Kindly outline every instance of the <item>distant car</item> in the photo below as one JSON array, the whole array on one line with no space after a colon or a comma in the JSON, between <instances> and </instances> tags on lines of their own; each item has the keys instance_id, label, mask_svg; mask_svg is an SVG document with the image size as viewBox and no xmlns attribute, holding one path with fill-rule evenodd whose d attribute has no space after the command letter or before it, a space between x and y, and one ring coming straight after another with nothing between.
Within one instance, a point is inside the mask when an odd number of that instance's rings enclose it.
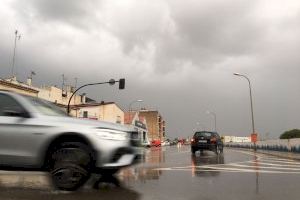
<instances>
[{"instance_id":1,"label":"distant car","mask_svg":"<svg viewBox=\"0 0 300 200\"><path fill-rule=\"evenodd\" d=\"M151 142L151 146L158 147L162 146L161 145L161 141L159 140L152 140Z\"/></svg>"},{"instance_id":2,"label":"distant car","mask_svg":"<svg viewBox=\"0 0 300 200\"><path fill-rule=\"evenodd\" d=\"M190 145L190 140L189 139L185 139L183 144L186 145Z\"/></svg>"},{"instance_id":3,"label":"distant car","mask_svg":"<svg viewBox=\"0 0 300 200\"><path fill-rule=\"evenodd\" d=\"M161 142L161 146L170 146L170 142L166 140L166 141Z\"/></svg>"},{"instance_id":4,"label":"distant car","mask_svg":"<svg viewBox=\"0 0 300 200\"><path fill-rule=\"evenodd\" d=\"M88 179L92 173L96 173L107 176L112 175L122 168L133 164L138 158L137 150L138 143L130 137L135 131L123 125L98 121L78 119L70 117L65 113L53 104L37 98L25 96L10 92L0 91L0 169L11 170L40 170L50 172L54 184L58 189L67 190L75 190L84 184Z\"/></svg>"},{"instance_id":5,"label":"distant car","mask_svg":"<svg viewBox=\"0 0 300 200\"><path fill-rule=\"evenodd\" d=\"M200 132L195 132L193 137L191 140L191 150L192 154L196 154L194 153L199 150L202 151L207 150L215 152L216 154L220 154L223 153L223 143L218 133L214 132L202 131L198 131Z\"/></svg>"},{"instance_id":6,"label":"distant car","mask_svg":"<svg viewBox=\"0 0 300 200\"><path fill-rule=\"evenodd\" d=\"M140 144L144 147L151 147L151 145L150 141L146 140L148 141L144 141Z\"/></svg>"}]
</instances>

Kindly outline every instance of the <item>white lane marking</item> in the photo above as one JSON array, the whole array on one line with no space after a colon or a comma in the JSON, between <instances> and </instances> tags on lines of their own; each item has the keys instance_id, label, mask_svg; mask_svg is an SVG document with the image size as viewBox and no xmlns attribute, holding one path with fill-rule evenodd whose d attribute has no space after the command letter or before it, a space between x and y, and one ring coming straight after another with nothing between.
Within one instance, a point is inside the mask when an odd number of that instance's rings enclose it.
<instances>
[{"instance_id":1,"label":"white lane marking","mask_svg":"<svg viewBox=\"0 0 300 200\"><path fill-rule=\"evenodd\" d=\"M246 168L253 168L258 170L262 168L267 169L272 169L283 170L287 170L300 171L300 168L291 168L275 167L264 166L258 165L259 166L251 165L253 166L246 165L232 164L231 166Z\"/></svg>"},{"instance_id":2,"label":"white lane marking","mask_svg":"<svg viewBox=\"0 0 300 200\"><path fill-rule=\"evenodd\" d=\"M285 161L298 162L292 159L282 159L274 157L263 157L264 160L268 160L272 161L273 160L281 161Z\"/></svg>"},{"instance_id":3,"label":"white lane marking","mask_svg":"<svg viewBox=\"0 0 300 200\"><path fill-rule=\"evenodd\" d=\"M290 171L291 172L283 171L278 171L260 170L248 170L233 168L224 168L222 169L208 169L202 170L196 169L193 171L202 172L233 172L238 173L236 172L243 173L260 173L277 174L300 174L300 172ZM158 170L167 171L192 171L189 169L176 169L166 168L164 169L160 169ZM153 170L157 170L159 169L155 169Z\"/></svg>"},{"instance_id":4,"label":"white lane marking","mask_svg":"<svg viewBox=\"0 0 300 200\"><path fill-rule=\"evenodd\" d=\"M287 159L277 159L276 157L268 156L255 153L236 150L232 150L232 151L248 155L254 156L256 159L246 161L229 163L223 164L216 164L197 166L193 166L171 167L165 167L152 169L155 170L180 171L194 171L205 172L209 171L216 172L240 172L257 173L290 174L300 174L300 167L299 169L291 168L270 167L266 167L260 166L266 164L264 165L278 166L278 164L270 163L268 162L271 162L289 164L288 167L296 167L300 166L300 163L293 161L295 160ZM258 166L241 165L239 165L243 163L258 163ZM271 171L269 170L263 170L260 168L271 169L276 169ZM242 168L233 168L229 166L233 166L240 167ZM285 170L283 171L274 171L276 170ZM246 168L252 168L250 169L244 169ZM288 170L290 171L285 171Z\"/></svg>"},{"instance_id":5,"label":"white lane marking","mask_svg":"<svg viewBox=\"0 0 300 200\"><path fill-rule=\"evenodd\" d=\"M271 161L263 159L262 159L257 162L263 161L261 162L272 163L281 163L295 165L295 166L299 165L300 167L300 162L296 162L284 161L273 160ZM255 162L255 161L256 160L252 161Z\"/></svg>"},{"instance_id":6,"label":"white lane marking","mask_svg":"<svg viewBox=\"0 0 300 200\"><path fill-rule=\"evenodd\" d=\"M199 167L203 168L201 167L205 168L210 167L225 166L233 164L236 164L249 163L253 161L242 161L240 162L235 162L223 164L215 164L203 165L199 166L195 165L182 166L174 167L162 167L161 169L169 168L172 169L179 169L190 168ZM159 169L161 168L156 168Z\"/></svg>"},{"instance_id":7,"label":"white lane marking","mask_svg":"<svg viewBox=\"0 0 300 200\"><path fill-rule=\"evenodd\" d=\"M270 161L270 162L275 161L286 162L299 163L300 165L300 162L296 160L288 159L280 159L267 157L263 157L262 159L261 157L261 160Z\"/></svg>"},{"instance_id":8,"label":"white lane marking","mask_svg":"<svg viewBox=\"0 0 300 200\"><path fill-rule=\"evenodd\" d=\"M259 166L254 166L240 165L235 163L231 163L231 164L222 165L224 167L218 167L221 165L216 165L212 166L213 165L194 166L176 167L157 168L153 170L182 171L203 171L203 172L207 171L211 171L230 172L250 172L265 173L269 173L280 174L278 173L285 174L300 174L300 168L296 169L290 168L267 167ZM269 170L262 170L262 168L269 169L276 169L271 171ZM233 168L229 166L243 167L241 168ZM274 171L276 170L285 170L283 171ZM242 169L244 168L252 168L250 169Z\"/></svg>"},{"instance_id":9,"label":"white lane marking","mask_svg":"<svg viewBox=\"0 0 300 200\"><path fill-rule=\"evenodd\" d=\"M251 161L251 163L256 163L260 165L265 165L274 166L278 166L293 167L300 167L300 165L290 164L282 164L278 163L280 164L274 163L270 163L262 161L257 162L255 161Z\"/></svg>"}]
</instances>

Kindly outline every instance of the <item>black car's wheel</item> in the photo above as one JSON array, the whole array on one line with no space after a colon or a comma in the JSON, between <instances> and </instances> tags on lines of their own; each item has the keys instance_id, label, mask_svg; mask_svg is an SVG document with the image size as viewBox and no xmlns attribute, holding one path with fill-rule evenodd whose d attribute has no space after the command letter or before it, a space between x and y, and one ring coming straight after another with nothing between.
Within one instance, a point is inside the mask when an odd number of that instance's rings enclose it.
<instances>
[{"instance_id":1,"label":"black car's wheel","mask_svg":"<svg viewBox=\"0 0 300 200\"><path fill-rule=\"evenodd\" d=\"M76 190L86 182L90 176L90 173L92 164L90 154L88 149L86 145L79 143L71 143L63 143L55 147L51 156L49 164L50 164L49 168L54 186L62 190L70 190L68 191Z\"/></svg>"},{"instance_id":2,"label":"black car's wheel","mask_svg":"<svg viewBox=\"0 0 300 200\"><path fill-rule=\"evenodd\" d=\"M217 155L221 154L223 151L223 149L218 145L216 145L215 152Z\"/></svg>"},{"instance_id":3,"label":"black car's wheel","mask_svg":"<svg viewBox=\"0 0 300 200\"><path fill-rule=\"evenodd\" d=\"M196 153L196 149L192 147L191 150L192 154L195 154Z\"/></svg>"}]
</instances>

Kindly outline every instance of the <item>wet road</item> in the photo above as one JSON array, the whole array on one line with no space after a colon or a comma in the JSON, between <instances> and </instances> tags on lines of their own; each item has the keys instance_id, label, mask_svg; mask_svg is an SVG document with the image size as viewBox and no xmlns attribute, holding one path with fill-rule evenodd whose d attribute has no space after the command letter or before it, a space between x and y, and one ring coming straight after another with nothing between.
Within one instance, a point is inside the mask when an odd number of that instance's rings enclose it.
<instances>
[{"instance_id":1,"label":"wet road","mask_svg":"<svg viewBox=\"0 0 300 200\"><path fill-rule=\"evenodd\" d=\"M218 156L211 152L198 153L193 157L188 146L179 147L173 146L172 147L152 148L145 151L146 155L145 162L133 167L122 170L118 175L117 179L109 180L100 184L98 189L91 189L92 180L83 188L79 191L75 192L62 192L53 190L46 174L40 173L8 172L0 171L0 199L71 199L124 199L133 200L138 199L142 200L167 199L179 200L184 199L196 200L201 199L213 200L218 199L226 200L255 199L299 199L300 193L300 162L289 159L285 159L262 154L232 149L226 149L223 156Z\"/></svg>"}]
</instances>

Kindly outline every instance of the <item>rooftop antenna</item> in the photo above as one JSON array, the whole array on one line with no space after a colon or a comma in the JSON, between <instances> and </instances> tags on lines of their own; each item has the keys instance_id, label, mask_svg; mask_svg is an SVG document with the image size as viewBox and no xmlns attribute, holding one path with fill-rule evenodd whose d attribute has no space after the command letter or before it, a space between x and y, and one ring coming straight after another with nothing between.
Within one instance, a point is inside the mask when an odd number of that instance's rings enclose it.
<instances>
[{"instance_id":1,"label":"rooftop antenna","mask_svg":"<svg viewBox=\"0 0 300 200\"><path fill-rule=\"evenodd\" d=\"M14 70L15 66L16 51L17 44L17 40L20 40L21 38L21 36L18 32L18 30L16 30L15 33L14 49L13 53L12 68L12 77L16 76L15 75L15 68Z\"/></svg>"},{"instance_id":2,"label":"rooftop antenna","mask_svg":"<svg viewBox=\"0 0 300 200\"><path fill-rule=\"evenodd\" d=\"M30 71L30 75L28 76L27 83L29 86L33 86L32 85L33 76L37 74L33 71Z\"/></svg>"},{"instance_id":3,"label":"rooftop antenna","mask_svg":"<svg viewBox=\"0 0 300 200\"><path fill-rule=\"evenodd\" d=\"M78 78L76 76L75 79L75 83L74 87L76 90L77 86Z\"/></svg>"},{"instance_id":4,"label":"rooftop antenna","mask_svg":"<svg viewBox=\"0 0 300 200\"><path fill-rule=\"evenodd\" d=\"M37 74L33 71L31 71L30 74L29 78L32 79L34 75L35 75Z\"/></svg>"},{"instance_id":5,"label":"rooftop antenna","mask_svg":"<svg viewBox=\"0 0 300 200\"><path fill-rule=\"evenodd\" d=\"M62 74L62 96L65 97L66 95L66 93L64 93L65 84L66 78L64 74Z\"/></svg>"}]
</instances>

